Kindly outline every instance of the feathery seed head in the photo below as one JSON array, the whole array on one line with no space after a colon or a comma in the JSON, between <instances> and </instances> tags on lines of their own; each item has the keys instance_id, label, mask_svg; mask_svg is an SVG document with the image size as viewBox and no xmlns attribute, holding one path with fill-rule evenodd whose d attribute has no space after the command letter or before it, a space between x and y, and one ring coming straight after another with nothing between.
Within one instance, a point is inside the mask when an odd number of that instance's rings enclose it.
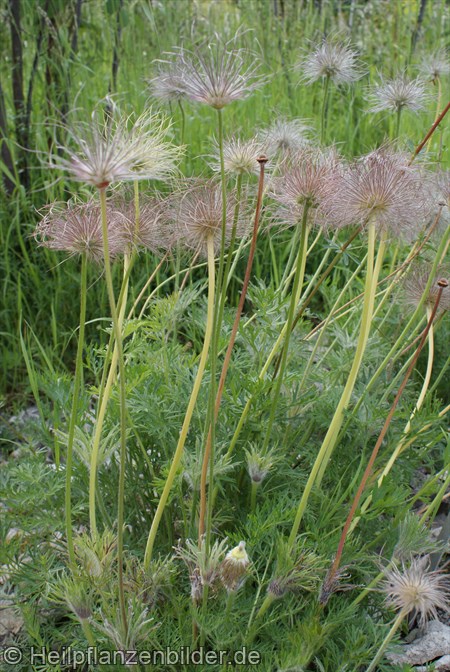
<instances>
[{"instance_id":1,"label":"feathery seed head","mask_svg":"<svg viewBox=\"0 0 450 672\"><path fill-rule=\"evenodd\" d=\"M129 238L133 246L145 248L155 254L170 248L173 241L173 233L167 216L167 200L159 196L141 196L139 203L139 213L138 222L136 222L135 206L133 201L126 200L121 196L113 196L110 200L108 209L109 219L114 220L114 217L121 218L128 233Z\"/></svg>"},{"instance_id":2,"label":"feathery seed head","mask_svg":"<svg viewBox=\"0 0 450 672\"><path fill-rule=\"evenodd\" d=\"M425 623L430 617L437 618L437 609L449 612L450 586L450 579L441 570L431 571L429 567L429 561L427 557L419 557L412 560L409 566L402 564L401 570L395 566L387 572L383 587L386 597L387 604L402 612L406 615L411 614L418 617L421 624Z\"/></svg>"},{"instance_id":3,"label":"feathery seed head","mask_svg":"<svg viewBox=\"0 0 450 672\"><path fill-rule=\"evenodd\" d=\"M435 175L436 179L435 182L438 194L439 201L443 203L446 207L446 208L450 210L450 170L439 170Z\"/></svg>"},{"instance_id":4,"label":"feathery seed head","mask_svg":"<svg viewBox=\"0 0 450 672\"><path fill-rule=\"evenodd\" d=\"M404 283L405 303L415 309L421 300L426 288L430 275L430 268L420 268L416 267L410 271ZM444 272L449 269L438 269L425 300L425 307L433 308L437 299L440 287L444 287L439 301L439 311L445 311L450 309L450 291L447 285L439 285L443 278L450 277L450 273Z\"/></svg>"},{"instance_id":5,"label":"feathery seed head","mask_svg":"<svg viewBox=\"0 0 450 672\"><path fill-rule=\"evenodd\" d=\"M247 569L250 563L248 555L245 549L245 541L241 541L238 545L229 551L225 557L221 565L220 572L221 580L228 592L235 592L241 587L244 580Z\"/></svg>"},{"instance_id":6,"label":"feathery seed head","mask_svg":"<svg viewBox=\"0 0 450 672\"><path fill-rule=\"evenodd\" d=\"M39 245L54 250L67 252L71 255L86 254L88 258L99 263L103 257L103 238L102 233L101 210L99 204L90 201L86 203L55 203L44 208L42 219L36 228L33 234ZM113 209L108 218L108 241L110 257L114 257L125 252L131 241L126 217Z\"/></svg>"},{"instance_id":7,"label":"feathery seed head","mask_svg":"<svg viewBox=\"0 0 450 672\"><path fill-rule=\"evenodd\" d=\"M337 226L344 226L354 224L366 224L370 221L375 222L378 227L407 237L416 232L425 222L431 211L430 191L427 187L427 176L422 168L416 165L408 166L409 158L405 155L385 147L374 151L358 160L344 171L334 174L334 180L329 186L323 207L328 219Z\"/></svg>"},{"instance_id":8,"label":"feathery seed head","mask_svg":"<svg viewBox=\"0 0 450 672\"><path fill-rule=\"evenodd\" d=\"M261 130L259 135L263 144L264 150L270 158L278 154L282 157L288 157L304 148L309 142L307 135L311 128L300 119L288 120L281 118L275 121L269 128Z\"/></svg>"},{"instance_id":9,"label":"feathery seed head","mask_svg":"<svg viewBox=\"0 0 450 672\"><path fill-rule=\"evenodd\" d=\"M193 541L187 538L184 548L180 546L175 548L176 555L182 559L187 566L190 573L191 581L191 590L193 596L201 597L204 586L213 587L220 575L220 569L226 547L226 539L220 541L216 540L207 551L205 540L203 538L200 547Z\"/></svg>"},{"instance_id":10,"label":"feathery seed head","mask_svg":"<svg viewBox=\"0 0 450 672\"><path fill-rule=\"evenodd\" d=\"M164 179L175 171L176 162L180 155L180 149L166 141L167 123L164 117L149 110L135 119L122 117L115 114L108 116L97 108L93 113L90 123L79 123L68 130L70 147L63 148L70 158L54 155L51 160L51 167L65 169L74 180L90 184L100 189L105 188L112 182L148 179Z\"/></svg>"},{"instance_id":11,"label":"feathery seed head","mask_svg":"<svg viewBox=\"0 0 450 672\"><path fill-rule=\"evenodd\" d=\"M359 65L357 59L357 52L351 48L348 42L340 43L327 37L301 60L297 67L303 74L302 79L310 84L322 78L327 77L331 79L335 84L349 84L361 78L364 74Z\"/></svg>"},{"instance_id":12,"label":"feathery seed head","mask_svg":"<svg viewBox=\"0 0 450 672\"><path fill-rule=\"evenodd\" d=\"M230 41L223 42L217 34L214 43L205 43L191 50L180 48L169 54L171 67L177 73L177 77L182 80L186 97L193 101L206 104L216 109L220 109L234 101L246 99L250 94L264 83L264 78L259 74L260 64L255 55L244 49L237 47L238 32Z\"/></svg>"},{"instance_id":13,"label":"feathery seed head","mask_svg":"<svg viewBox=\"0 0 450 672\"><path fill-rule=\"evenodd\" d=\"M258 142L255 138L245 141L243 141L236 137L232 137L225 140L223 144L223 155L225 172L232 174L259 174L258 158L261 154L263 148L262 143ZM216 172L220 172L220 164L219 149L217 144L214 156L214 162L210 164L211 168Z\"/></svg>"},{"instance_id":14,"label":"feathery seed head","mask_svg":"<svg viewBox=\"0 0 450 672\"><path fill-rule=\"evenodd\" d=\"M277 222L288 227L297 225L302 219L305 206L308 206L309 221L317 226L324 223L322 208L323 199L328 195L330 187L334 180L334 176L342 171L342 164L334 150L325 152L309 149L303 149L295 154L284 166L282 176L273 179L270 195L275 202L279 206L275 214Z\"/></svg>"},{"instance_id":15,"label":"feathery seed head","mask_svg":"<svg viewBox=\"0 0 450 672\"><path fill-rule=\"evenodd\" d=\"M381 80L380 84L374 86L369 89L368 98L370 105L369 112L392 111L397 112L401 110L406 109L416 113L425 108L428 97L423 83L419 78L415 79L408 79L404 73L392 79Z\"/></svg>"},{"instance_id":16,"label":"feathery seed head","mask_svg":"<svg viewBox=\"0 0 450 672\"><path fill-rule=\"evenodd\" d=\"M205 182L199 182L195 183L181 193L173 195L170 200L169 215L174 224L174 234L176 239L188 247L205 256L207 252L207 243L209 235L213 237L216 250L220 247L222 235L222 193L220 185L213 180ZM235 205L235 196L232 192L227 194L226 209L226 220L225 243L229 242L232 234ZM241 217L237 224L237 231L240 236L244 235L245 228Z\"/></svg>"},{"instance_id":17,"label":"feathery seed head","mask_svg":"<svg viewBox=\"0 0 450 672\"><path fill-rule=\"evenodd\" d=\"M178 101L186 97L186 89L184 85L183 74L178 58L172 61L160 59L154 62L157 63L157 74L152 78L147 80L151 92L154 97L166 102Z\"/></svg>"},{"instance_id":18,"label":"feathery seed head","mask_svg":"<svg viewBox=\"0 0 450 672\"><path fill-rule=\"evenodd\" d=\"M419 67L419 70L421 74L425 79L434 81L443 77L450 73L450 64L449 55L446 50L439 50L424 57Z\"/></svg>"}]
</instances>

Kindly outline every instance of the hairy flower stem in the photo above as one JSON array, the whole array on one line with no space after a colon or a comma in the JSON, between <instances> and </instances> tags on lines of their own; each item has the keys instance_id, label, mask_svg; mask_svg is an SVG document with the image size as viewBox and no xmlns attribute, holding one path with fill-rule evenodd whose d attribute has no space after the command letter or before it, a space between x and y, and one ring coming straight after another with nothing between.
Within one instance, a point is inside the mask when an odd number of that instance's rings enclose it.
<instances>
[{"instance_id":1,"label":"hairy flower stem","mask_svg":"<svg viewBox=\"0 0 450 672\"><path fill-rule=\"evenodd\" d=\"M306 257L308 233L308 221L309 202L305 202L300 229L300 238L296 266L296 272L294 278L291 297L286 324L286 334L281 357L279 369L273 394L268 424L262 448L263 453L266 449L270 441L282 384L286 366L292 325L295 311L303 283L306 261Z\"/></svg>"},{"instance_id":2,"label":"hairy flower stem","mask_svg":"<svg viewBox=\"0 0 450 672\"><path fill-rule=\"evenodd\" d=\"M184 108L182 103L180 99L178 99L178 105L180 112L181 119L180 132L180 145L184 145L185 133L185 126L186 118Z\"/></svg>"},{"instance_id":3,"label":"hairy flower stem","mask_svg":"<svg viewBox=\"0 0 450 672\"><path fill-rule=\"evenodd\" d=\"M421 408L430 384L434 358L434 328L432 322L429 327L428 340L428 350L427 367L425 376L419 396L415 407L403 431L403 436L396 446L392 454L377 481L378 487L381 487L383 480L389 473L394 465L397 458L406 446L407 437L411 430L411 424L415 415ZM366 511L372 500L372 496L370 493L361 507L361 514ZM427 308L427 321L430 321L432 309L429 305ZM359 520L359 517L354 520L350 531L352 531Z\"/></svg>"},{"instance_id":4,"label":"hairy flower stem","mask_svg":"<svg viewBox=\"0 0 450 672\"><path fill-rule=\"evenodd\" d=\"M214 243L213 236L209 235L207 240L208 258L208 302L206 326L204 341L197 372L178 442L160 500L155 513L147 542L144 559L144 569L148 570L152 556L153 548L160 521L164 511L182 456L193 413L196 403L206 365L213 329L215 294L215 276Z\"/></svg>"},{"instance_id":5,"label":"hairy flower stem","mask_svg":"<svg viewBox=\"0 0 450 672\"><path fill-rule=\"evenodd\" d=\"M117 523L118 527L117 536L117 551L119 600L122 619L125 631L127 630L127 621L123 579L123 547L124 513L125 468L126 456L126 404L125 371L122 343L122 333L118 315L113 286L108 241L106 198L106 190L103 188L99 190L100 195L104 260L105 264L105 276L113 326L114 335L118 354L119 380L120 410L120 443L118 502Z\"/></svg>"},{"instance_id":6,"label":"hairy flower stem","mask_svg":"<svg viewBox=\"0 0 450 672\"><path fill-rule=\"evenodd\" d=\"M416 148L409 162L411 164L414 160L416 156L420 153L427 142L450 109L450 101L441 113L440 113L423 139Z\"/></svg>"},{"instance_id":7,"label":"hairy flower stem","mask_svg":"<svg viewBox=\"0 0 450 672\"><path fill-rule=\"evenodd\" d=\"M251 487L250 506L250 510L253 514L255 512L256 508L257 493L259 489L260 484L259 482L251 481Z\"/></svg>"},{"instance_id":8,"label":"hairy flower stem","mask_svg":"<svg viewBox=\"0 0 450 672\"><path fill-rule=\"evenodd\" d=\"M83 632L90 647L91 646L95 646L95 638L92 631L89 621L85 619L80 620L80 621Z\"/></svg>"},{"instance_id":9,"label":"hairy flower stem","mask_svg":"<svg viewBox=\"0 0 450 672\"><path fill-rule=\"evenodd\" d=\"M332 565L329 575L329 581L332 582L338 571L346 539L355 513L365 487L373 468L378 453L389 427L402 394L418 360L420 354L426 341L436 314L443 289L448 286L447 280L439 280L439 288L434 307L429 316L427 325L423 332L420 342L401 384L398 390L384 424L373 450L353 501L339 541L337 552Z\"/></svg>"},{"instance_id":10,"label":"hairy flower stem","mask_svg":"<svg viewBox=\"0 0 450 672\"><path fill-rule=\"evenodd\" d=\"M265 598L253 621L253 623L249 630L245 640L247 647L251 645L253 641L257 631L257 625L260 620L264 615L276 599L274 595L268 593Z\"/></svg>"},{"instance_id":11,"label":"hairy flower stem","mask_svg":"<svg viewBox=\"0 0 450 672\"><path fill-rule=\"evenodd\" d=\"M217 419L222 397L227 374L236 337L246 297L251 274L256 247L262 203L264 184L264 174L266 159L262 156L259 161L260 165L260 171L257 200L251 244L239 302L231 332L228 345L223 364L215 400L214 413L215 419ZM208 462L211 458L211 427L206 442L202 466L200 489L200 507L198 537L199 545L205 530L206 500L206 478L208 466ZM211 496L209 502L211 509L214 501L214 496ZM210 489L212 492L212 480L210 480ZM209 521L211 521L211 510L209 513ZM228 258L231 259L231 251ZM225 293L223 297L225 300Z\"/></svg>"},{"instance_id":12,"label":"hairy flower stem","mask_svg":"<svg viewBox=\"0 0 450 672\"><path fill-rule=\"evenodd\" d=\"M325 143L326 131L328 111L329 99L330 76L328 74L325 78L324 85L322 106L321 117L321 130L320 141L322 145Z\"/></svg>"},{"instance_id":13,"label":"hairy flower stem","mask_svg":"<svg viewBox=\"0 0 450 672\"><path fill-rule=\"evenodd\" d=\"M349 402L356 380L363 357L369 334L372 316L377 281L385 246L384 239L380 243L376 264L374 259L376 231L374 222L369 222L368 237L368 254L362 318L357 346L352 366L338 405L312 469L300 501L295 519L289 539L289 546L293 546L295 542L303 515L313 486L316 482L320 482L319 477L319 471L326 466L336 444L346 408Z\"/></svg>"},{"instance_id":14,"label":"hairy flower stem","mask_svg":"<svg viewBox=\"0 0 450 672\"><path fill-rule=\"evenodd\" d=\"M402 108L400 105L397 110L396 117L396 122L394 138L396 140L399 138L400 132L402 110Z\"/></svg>"},{"instance_id":15,"label":"hairy flower stem","mask_svg":"<svg viewBox=\"0 0 450 672\"><path fill-rule=\"evenodd\" d=\"M80 394L83 368L83 355L86 313L87 279L87 256L83 254L81 262L80 308L79 331L77 349L72 405L69 425L66 464L65 510L67 546L68 546L69 561L72 568L75 568L76 564L74 549L72 523L71 498L71 487L73 456L74 437L78 411L78 406Z\"/></svg>"},{"instance_id":16,"label":"hairy flower stem","mask_svg":"<svg viewBox=\"0 0 450 672\"><path fill-rule=\"evenodd\" d=\"M400 626L406 614L402 609L397 616L392 626L379 648L374 658L365 672L372 672L376 670L377 666L383 655L386 649L396 632Z\"/></svg>"}]
</instances>

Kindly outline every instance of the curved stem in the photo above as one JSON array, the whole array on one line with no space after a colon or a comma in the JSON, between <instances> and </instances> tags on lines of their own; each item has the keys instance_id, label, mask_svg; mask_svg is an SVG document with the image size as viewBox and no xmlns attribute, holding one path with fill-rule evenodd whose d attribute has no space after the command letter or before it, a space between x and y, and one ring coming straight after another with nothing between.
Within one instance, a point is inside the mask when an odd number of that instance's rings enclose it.
<instances>
[{"instance_id":1,"label":"curved stem","mask_svg":"<svg viewBox=\"0 0 450 672\"><path fill-rule=\"evenodd\" d=\"M281 388L284 376L286 365L292 326L296 307L303 283L306 260L308 229L307 221L308 217L309 204L305 202L301 224L300 239L296 267L291 297L286 324L286 335L281 357L280 365L273 395L268 424L262 449L263 453L268 445L270 440Z\"/></svg>"},{"instance_id":2,"label":"curved stem","mask_svg":"<svg viewBox=\"0 0 450 672\"><path fill-rule=\"evenodd\" d=\"M392 626L379 648L374 658L365 672L374 672L386 649L396 632L400 626L406 614L402 610L397 616Z\"/></svg>"},{"instance_id":3,"label":"curved stem","mask_svg":"<svg viewBox=\"0 0 450 672\"><path fill-rule=\"evenodd\" d=\"M343 420L344 412L349 402L364 353L369 333L373 308L375 289L378 280L375 275L374 260L375 240L376 236L374 223L369 223L367 269L365 285L363 310L360 331L356 350L351 370L338 405L312 469L300 501L288 543L292 547L295 541L311 490L317 479L318 473L322 466L327 464L337 440ZM384 242L381 242L378 255L381 260L384 249Z\"/></svg>"},{"instance_id":4,"label":"curved stem","mask_svg":"<svg viewBox=\"0 0 450 672\"><path fill-rule=\"evenodd\" d=\"M120 409L120 446L119 469L118 508L117 554L118 568L119 600L122 618L125 630L127 630L127 621L123 579L123 539L124 517L124 495L126 448L126 403L125 372L122 343L122 336L114 293L109 252L106 201L106 189L100 189L101 216L102 222L103 251L105 266L105 276L115 339L118 353Z\"/></svg>"},{"instance_id":5,"label":"curved stem","mask_svg":"<svg viewBox=\"0 0 450 672\"><path fill-rule=\"evenodd\" d=\"M208 255L208 302L206 327L204 341L198 369L175 452L159 503L157 507L148 537L144 559L144 569L147 570L151 561L153 548L158 528L183 454L184 447L201 384L205 368L212 335L214 313L215 283L214 242L211 234L207 239Z\"/></svg>"},{"instance_id":6,"label":"curved stem","mask_svg":"<svg viewBox=\"0 0 450 672\"><path fill-rule=\"evenodd\" d=\"M82 379L84 338L86 317L87 275L87 256L83 254L81 264L80 308L79 332L77 348L73 395L71 413L69 425L66 464L65 506L66 532L69 559L70 565L74 568L76 564L73 540L71 500L71 488L74 436L77 419L78 407Z\"/></svg>"}]
</instances>

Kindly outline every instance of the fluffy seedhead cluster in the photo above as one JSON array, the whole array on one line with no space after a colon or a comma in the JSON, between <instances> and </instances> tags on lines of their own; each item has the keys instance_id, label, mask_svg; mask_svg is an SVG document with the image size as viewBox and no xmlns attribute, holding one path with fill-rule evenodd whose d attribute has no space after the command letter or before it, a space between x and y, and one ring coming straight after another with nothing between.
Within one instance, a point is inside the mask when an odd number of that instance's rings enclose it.
<instances>
[{"instance_id":1,"label":"fluffy seedhead cluster","mask_svg":"<svg viewBox=\"0 0 450 672\"><path fill-rule=\"evenodd\" d=\"M99 204L91 201L87 203L55 203L42 210L42 218L34 232L34 236L39 245L58 251L64 251L71 255L85 254L91 260L98 263L103 259L103 246L101 212ZM108 218L108 241L110 257L114 257L123 253L128 249L131 242L129 224L126 215L113 210Z\"/></svg>"},{"instance_id":2,"label":"fluffy seedhead cluster","mask_svg":"<svg viewBox=\"0 0 450 672\"><path fill-rule=\"evenodd\" d=\"M444 77L450 73L450 61L448 52L444 50L439 50L424 57L419 67L420 72L423 78L427 80L435 81Z\"/></svg>"},{"instance_id":3,"label":"fluffy seedhead cluster","mask_svg":"<svg viewBox=\"0 0 450 672\"><path fill-rule=\"evenodd\" d=\"M215 249L219 251L222 238L222 191L220 185L216 181L200 182L194 181L188 188L173 195L170 200L168 210L169 217L173 224L175 240L206 257L208 238L212 237ZM236 203L234 194L230 191L227 195L226 208L225 241L227 245L231 238L233 229L235 208ZM237 235L242 236L245 232L244 217L240 216L237 225Z\"/></svg>"},{"instance_id":4,"label":"fluffy seedhead cluster","mask_svg":"<svg viewBox=\"0 0 450 672\"><path fill-rule=\"evenodd\" d=\"M158 61L158 74L150 83L154 95L167 100L184 97L194 102L204 103L218 110L237 100L243 100L263 84L264 79L260 74L260 64L258 59L246 50L237 47L238 34L229 42L223 42L216 34L214 43L206 43L194 49L178 48L167 55L167 59Z\"/></svg>"},{"instance_id":5,"label":"fluffy seedhead cluster","mask_svg":"<svg viewBox=\"0 0 450 672\"><path fill-rule=\"evenodd\" d=\"M387 230L397 236L409 239L426 223L431 211L431 195L425 171L416 165L409 165L409 158L402 153L393 151L388 148L381 148L363 157L342 171L334 173L323 207L330 222L340 227L355 224L366 225L369 221L376 224L378 228Z\"/></svg>"},{"instance_id":6,"label":"fluffy seedhead cluster","mask_svg":"<svg viewBox=\"0 0 450 672\"><path fill-rule=\"evenodd\" d=\"M323 78L328 78L336 84L350 84L362 77L363 73L358 61L358 56L356 51L350 47L349 43L342 43L329 39L325 39L301 60L297 67L302 73L302 78L309 84Z\"/></svg>"},{"instance_id":7,"label":"fluffy seedhead cluster","mask_svg":"<svg viewBox=\"0 0 450 672\"><path fill-rule=\"evenodd\" d=\"M303 149L295 154L284 166L281 176L273 179L271 187L270 195L276 205L275 216L275 222L282 227L296 226L302 220L305 208L308 207L308 219L310 223L317 225L325 224L323 205L338 177L342 172L342 163L334 150L325 152L309 149Z\"/></svg>"},{"instance_id":8,"label":"fluffy seedhead cluster","mask_svg":"<svg viewBox=\"0 0 450 672\"><path fill-rule=\"evenodd\" d=\"M259 134L266 155L270 158L278 157L283 158L290 157L302 149L309 144L308 135L311 129L303 120L299 119L288 120L283 118L279 118L269 128L261 130Z\"/></svg>"},{"instance_id":9,"label":"fluffy seedhead cluster","mask_svg":"<svg viewBox=\"0 0 450 672\"><path fill-rule=\"evenodd\" d=\"M383 587L388 605L408 615L418 618L420 624L424 624L429 619L438 617L438 610L449 612L450 586L450 578L441 571L433 571L429 569L429 560L425 557L413 558L409 565L402 564L402 568L394 567L387 572Z\"/></svg>"},{"instance_id":10,"label":"fluffy seedhead cluster","mask_svg":"<svg viewBox=\"0 0 450 672\"><path fill-rule=\"evenodd\" d=\"M121 195L112 197L108 203L108 220L122 217L131 245L135 248L142 248L157 254L170 248L173 242L173 233L167 215L168 201L159 195L149 196L141 195L139 201L139 211L137 221L134 201L126 200Z\"/></svg>"},{"instance_id":11,"label":"fluffy seedhead cluster","mask_svg":"<svg viewBox=\"0 0 450 672\"><path fill-rule=\"evenodd\" d=\"M74 180L90 184L101 190L113 182L149 179L164 179L175 172L176 163L180 156L180 149L167 141L168 124L164 117L149 110L135 119L117 114L110 115L98 107L93 113L90 123L79 123L67 129L69 139L67 147L63 147L63 156L54 155L50 162L52 167L66 170Z\"/></svg>"},{"instance_id":12,"label":"fluffy seedhead cluster","mask_svg":"<svg viewBox=\"0 0 450 672\"><path fill-rule=\"evenodd\" d=\"M404 287L405 303L415 309L419 304L425 292L430 276L430 268L416 267L411 270L404 283ZM439 295L440 295L439 306L440 311L445 311L450 309L450 292L448 286L444 286L447 281L442 279L450 277L449 269L439 268L429 289L425 301L425 307L432 309L434 306Z\"/></svg>"},{"instance_id":13,"label":"fluffy seedhead cluster","mask_svg":"<svg viewBox=\"0 0 450 672\"><path fill-rule=\"evenodd\" d=\"M406 109L416 113L425 108L428 97L423 82L419 79L408 79L405 74L401 74L392 79L381 79L381 82L370 89L368 95L368 100L370 105L369 112L393 111L396 112Z\"/></svg>"},{"instance_id":14,"label":"fluffy seedhead cluster","mask_svg":"<svg viewBox=\"0 0 450 672\"><path fill-rule=\"evenodd\" d=\"M255 138L244 141L236 137L232 137L225 140L223 144L223 154L224 168L226 173L235 175L254 174L259 174L259 165L257 159L261 156L263 149L262 143ZM221 171L220 162L220 154L218 144L215 149L214 160L210 165L215 172Z\"/></svg>"}]
</instances>

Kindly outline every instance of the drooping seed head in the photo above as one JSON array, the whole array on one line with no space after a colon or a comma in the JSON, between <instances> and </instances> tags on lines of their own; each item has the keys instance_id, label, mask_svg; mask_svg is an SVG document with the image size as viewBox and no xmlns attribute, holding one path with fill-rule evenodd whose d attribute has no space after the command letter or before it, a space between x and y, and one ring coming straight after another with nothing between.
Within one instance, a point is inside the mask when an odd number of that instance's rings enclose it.
<instances>
[{"instance_id":1,"label":"drooping seed head","mask_svg":"<svg viewBox=\"0 0 450 672\"><path fill-rule=\"evenodd\" d=\"M446 50L439 50L425 56L419 66L420 73L424 79L434 81L438 79L441 79L450 73L450 62L449 55Z\"/></svg>"},{"instance_id":2,"label":"drooping seed head","mask_svg":"<svg viewBox=\"0 0 450 672\"><path fill-rule=\"evenodd\" d=\"M148 110L134 120L118 115L105 115L98 107L94 112L89 123L78 123L67 129L69 139L68 146L61 149L70 157L54 155L49 163L52 167L66 170L74 180L87 183L101 189L115 182L148 179L163 179L175 172L176 162L180 156L180 150L166 140L168 127L165 118Z\"/></svg>"},{"instance_id":3,"label":"drooping seed head","mask_svg":"<svg viewBox=\"0 0 450 672\"><path fill-rule=\"evenodd\" d=\"M365 225L370 221L378 227L409 239L425 224L431 211L430 191L427 174L421 166L409 164L409 156L384 147L370 153L356 161L344 171L335 173L323 204L323 208L329 221L339 227L354 224Z\"/></svg>"},{"instance_id":4,"label":"drooping seed head","mask_svg":"<svg viewBox=\"0 0 450 672\"><path fill-rule=\"evenodd\" d=\"M213 180L205 182L199 182L195 181L185 189L173 195L170 199L169 216L174 226L175 239L196 252L206 257L207 251L207 242L209 237L213 238L215 250L220 249L222 237L222 192L220 184ZM236 202L234 192L228 192L226 203L225 244L229 244L232 234L235 208ZM244 217L240 217L237 223L237 236L242 237L246 230Z\"/></svg>"},{"instance_id":5,"label":"drooping seed head","mask_svg":"<svg viewBox=\"0 0 450 672\"><path fill-rule=\"evenodd\" d=\"M221 109L236 100L243 100L249 97L251 93L262 86L264 79L260 74L260 66L259 59L252 53L236 46L239 35L238 33L230 40L224 43L217 34L212 43L205 43L191 50L184 48L178 48L169 54L168 64L182 81L186 97L193 101L206 104L216 109Z\"/></svg>"},{"instance_id":6,"label":"drooping seed head","mask_svg":"<svg viewBox=\"0 0 450 672\"><path fill-rule=\"evenodd\" d=\"M269 128L261 130L259 135L265 151L270 159L279 154L282 158L291 156L309 144L308 134L311 129L303 120L299 119L288 120L281 118L275 121Z\"/></svg>"},{"instance_id":7,"label":"drooping seed head","mask_svg":"<svg viewBox=\"0 0 450 672\"><path fill-rule=\"evenodd\" d=\"M53 250L64 251L71 255L86 254L89 259L98 263L103 259L103 243L101 213L99 204L90 200L88 203L55 203L45 208L42 212L43 216L34 232L34 236L39 245ZM126 217L113 210L108 218L108 239L109 253L112 258L126 251L131 242Z\"/></svg>"},{"instance_id":8,"label":"drooping seed head","mask_svg":"<svg viewBox=\"0 0 450 672\"><path fill-rule=\"evenodd\" d=\"M407 615L411 614L418 617L421 625L431 618L437 618L437 610L449 611L450 586L449 577L441 571L433 571L429 569L429 562L427 558L414 558L409 565L402 564L401 569L395 566L387 572L382 588L386 596L387 604Z\"/></svg>"},{"instance_id":9,"label":"drooping seed head","mask_svg":"<svg viewBox=\"0 0 450 672\"><path fill-rule=\"evenodd\" d=\"M259 174L258 158L261 154L263 148L262 144L255 138L244 141L236 137L232 137L225 140L223 144L223 155L225 172L231 174L239 175L248 174ZM211 168L216 172L220 172L220 157L218 144L216 144L214 159L210 164Z\"/></svg>"},{"instance_id":10,"label":"drooping seed head","mask_svg":"<svg viewBox=\"0 0 450 672\"><path fill-rule=\"evenodd\" d=\"M297 67L302 73L302 78L306 83L310 84L320 79L327 77L336 84L350 84L361 78L364 74L358 62L358 55L348 42L339 42L331 38L327 38L314 47L312 51L302 58Z\"/></svg>"},{"instance_id":11,"label":"drooping seed head","mask_svg":"<svg viewBox=\"0 0 450 672\"><path fill-rule=\"evenodd\" d=\"M326 151L314 150L306 148L298 152L283 166L282 175L272 180L270 195L277 207L275 211L274 223L283 227L294 226L301 222L306 205L308 209L309 224L321 225L325 223L322 210L323 201L328 196L330 185L334 183L335 175L342 172L342 163L334 150Z\"/></svg>"},{"instance_id":12,"label":"drooping seed head","mask_svg":"<svg viewBox=\"0 0 450 672\"><path fill-rule=\"evenodd\" d=\"M157 70L157 74L152 78L147 80L152 95L157 98L165 102L178 101L186 97L186 89L184 83L182 69L177 59L170 60L159 59L155 61Z\"/></svg>"},{"instance_id":13,"label":"drooping seed head","mask_svg":"<svg viewBox=\"0 0 450 672\"><path fill-rule=\"evenodd\" d=\"M133 247L146 249L157 255L169 249L173 243L173 232L167 214L168 200L158 195L148 196L140 196L139 203L139 215L137 223L134 201L123 199L122 195L113 195L108 202L108 213L109 219L122 218L130 240Z\"/></svg>"},{"instance_id":14,"label":"drooping seed head","mask_svg":"<svg viewBox=\"0 0 450 672\"><path fill-rule=\"evenodd\" d=\"M228 592L235 592L242 586L250 561L245 548L245 541L241 541L239 544L228 552L223 561L220 568L220 575L222 583Z\"/></svg>"},{"instance_id":15,"label":"drooping seed head","mask_svg":"<svg viewBox=\"0 0 450 672\"><path fill-rule=\"evenodd\" d=\"M419 78L415 79L409 79L405 74L401 74L392 79L381 79L380 83L370 88L367 97L370 106L368 111L374 113L384 111L398 112L404 109L417 113L425 108L428 97L423 82Z\"/></svg>"}]
</instances>

